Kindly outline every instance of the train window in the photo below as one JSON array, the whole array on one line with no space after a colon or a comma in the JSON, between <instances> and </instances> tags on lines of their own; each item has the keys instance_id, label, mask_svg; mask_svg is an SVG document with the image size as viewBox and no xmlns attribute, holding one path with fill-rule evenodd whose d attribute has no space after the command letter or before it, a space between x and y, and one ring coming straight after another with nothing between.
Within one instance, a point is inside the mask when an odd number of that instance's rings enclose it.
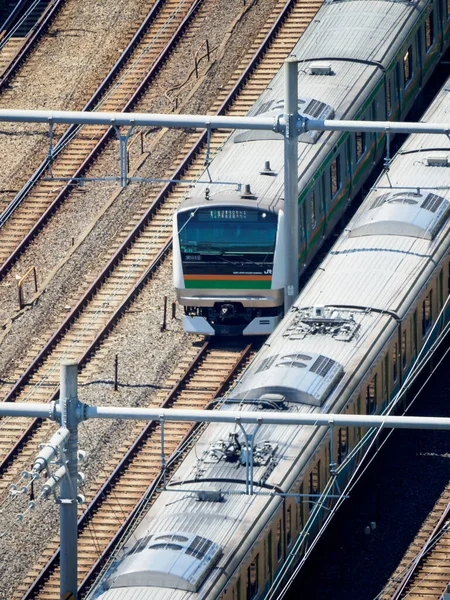
<instances>
[{"instance_id":1,"label":"train window","mask_svg":"<svg viewBox=\"0 0 450 600\"><path fill-rule=\"evenodd\" d=\"M417 353L417 310L413 313L413 317L411 323L411 354L415 357Z\"/></svg>"},{"instance_id":2,"label":"train window","mask_svg":"<svg viewBox=\"0 0 450 600\"><path fill-rule=\"evenodd\" d=\"M340 157L336 157L331 164L330 174L331 194L332 198L337 192L341 186L340 160Z\"/></svg>"},{"instance_id":3,"label":"train window","mask_svg":"<svg viewBox=\"0 0 450 600\"><path fill-rule=\"evenodd\" d=\"M267 574L265 578L266 582L268 579L271 583L272 579L272 531L269 531L267 541L267 551L266 564Z\"/></svg>"},{"instance_id":4,"label":"train window","mask_svg":"<svg viewBox=\"0 0 450 600\"><path fill-rule=\"evenodd\" d=\"M411 81L412 77L412 46L410 46L407 51L403 58L403 62L404 84L405 89L410 81Z\"/></svg>"},{"instance_id":5,"label":"train window","mask_svg":"<svg viewBox=\"0 0 450 600\"><path fill-rule=\"evenodd\" d=\"M448 265L448 270L447 287L447 292L449 296L450 294L450 262ZM450 3L450 0L449 1Z\"/></svg>"},{"instance_id":6,"label":"train window","mask_svg":"<svg viewBox=\"0 0 450 600\"><path fill-rule=\"evenodd\" d=\"M450 0L447 0L447 18L450 19Z\"/></svg>"},{"instance_id":7,"label":"train window","mask_svg":"<svg viewBox=\"0 0 450 600\"><path fill-rule=\"evenodd\" d=\"M366 410L367 414L373 414L376 410L377 388L377 374L375 374L366 389Z\"/></svg>"},{"instance_id":8,"label":"train window","mask_svg":"<svg viewBox=\"0 0 450 600\"><path fill-rule=\"evenodd\" d=\"M358 162L363 155L365 151L366 143L366 136L365 132L356 132L355 137L356 135L356 161Z\"/></svg>"},{"instance_id":9,"label":"train window","mask_svg":"<svg viewBox=\"0 0 450 600\"><path fill-rule=\"evenodd\" d=\"M338 464L341 464L348 452L348 427L343 428L339 428L338 437Z\"/></svg>"},{"instance_id":10,"label":"train window","mask_svg":"<svg viewBox=\"0 0 450 600\"><path fill-rule=\"evenodd\" d=\"M311 496L315 496L310 498L309 506L310 512L314 506L317 501L317 496L320 492L320 459L310 474L310 490L309 492Z\"/></svg>"},{"instance_id":11,"label":"train window","mask_svg":"<svg viewBox=\"0 0 450 600\"><path fill-rule=\"evenodd\" d=\"M263 562L263 566L264 570L263 575L264 581L266 581L268 576L268 558L267 560L268 554L268 547L267 549L268 542L267 538L264 538L263 543L263 557L264 555Z\"/></svg>"},{"instance_id":12,"label":"train window","mask_svg":"<svg viewBox=\"0 0 450 600\"><path fill-rule=\"evenodd\" d=\"M392 368L393 382L396 382L398 377L398 344L396 343L395 342L392 357Z\"/></svg>"},{"instance_id":13,"label":"train window","mask_svg":"<svg viewBox=\"0 0 450 600\"><path fill-rule=\"evenodd\" d=\"M257 554L254 560L248 568L247 573L247 600L250 600L256 596L258 592L259 568L259 554Z\"/></svg>"},{"instance_id":14,"label":"train window","mask_svg":"<svg viewBox=\"0 0 450 600\"><path fill-rule=\"evenodd\" d=\"M389 354L387 353L384 358L383 363L382 377L383 393L383 398L387 400L389 397Z\"/></svg>"},{"instance_id":15,"label":"train window","mask_svg":"<svg viewBox=\"0 0 450 600\"><path fill-rule=\"evenodd\" d=\"M407 332L405 328L402 332L401 345L402 363L402 367L404 370L407 364Z\"/></svg>"},{"instance_id":16,"label":"train window","mask_svg":"<svg viewBox=\"0 0 450 600\"><path fill-rule=\"evenodd\" d=\"M296 523L297 531L301 531L303 529L304 523L304 515L303 511L304 501L304 486L303 482L302 482L299 488L299 494L297 508Z\"/></svg>"},{"instance_id":17,"label":"train window","mask_svg":"<svg viewBox=\"0 0 450 600\"><path fill-rule=\"evenodd\" d=\"M241 600L241 578L239 577L237 581L236 588L236 600Z\"/></svg>"},{"instance_id":18,"label":"train window","mask_svg":"<svg viewBox=\"0 0 450 600\"><path fill-rule=\"evenodd\" d=\"M422 336L424 336L429 330L431 326L432 322L432 290L429 291L431 292L427 295L422 304Z\"/></svg>"},{"instance_id":19,"label":"train window","mask_svg":"<svg viewBox=\"0 0 450 600\"><path fill-rule=\"evenodd\" d=\"M435 35L434 34L434 29L433 10L428 15L426 19L425 26L425 38L426 52L432 47L434 40Z\"/></svg>"},{"instance_id":20,"label":"train window","mask_svg":"<svg viewBox=\"0 0 450 600\"><path fill-rule=\"evenodd\" d=\"M286 511L286 541L288 548L291 544L292 540L292 519L291 506L289 506Z\"/></svg>"},{"instance_id":21,"label":"train window","mask_svg":"<svg viewBox=\"0 0 450 600\"><path fill-rule=\"evenodd\" d=\"M444 295L443 274L443 269L441 269L438 279L438 297L439 301L438 310L441 310L443 306L444 302Z\"/></svg>"},{"instance_id":22,"label":"train window","mask_svg":"<svg viewBox=\"0 0 450 600\"><path fill-rule=\"evenodd\" d=\"M315 228L316 224L316 212L315 197L315 193L316 192L312 191L310 197L310 210L311 226L311 230Z\"/></svg>"},{"instance_id":23,"label":"train window","mask_svg":"<svg viewBox=\"0 0 450 600\"><path fill-rule=\"evenodd\" d=\"M282 557L282 549L281 530L282 532L281 518L277 523L276 541L277 553L277 560L280 561Z\"/></svg>"}]
</instances>

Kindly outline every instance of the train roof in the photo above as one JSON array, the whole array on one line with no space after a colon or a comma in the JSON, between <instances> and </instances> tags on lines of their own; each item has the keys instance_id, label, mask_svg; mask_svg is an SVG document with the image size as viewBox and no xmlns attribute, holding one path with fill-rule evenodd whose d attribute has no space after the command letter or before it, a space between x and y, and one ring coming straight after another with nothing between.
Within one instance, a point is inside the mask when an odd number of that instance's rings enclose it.
<instances>
[{"instance_id":1,"label":"train roof","mask_svg":"<svg viewBox=\"0 0 450 600\"><path fill-rule=\"evenodd\" d=\"M378 0L351 0L343 2L329 2L324 4L291 53L300 60L298 77L299 97L299 112L313 118L353 118L367 99L366 90L376 83L404 43L403 31L407 30L427 4L426 0L413 3L409 2ZM196 185L189 191L187 202L191 205L204 203L205 182L214 181L210 184L212 204L219 193L227 192L229 202L240 201L240 193L236 186L250 184L255 203L275 204L277 211L282 204L284 184L283 136L274 132L241 130L234 133L215 156L207 171L200 178L203 183ZM310 168L314 168L318 150L316 142L325 143L327 152L339 134L331 133L308 132L299 136L299 169L305 183L311 176ZM249 111L247 115L274 116L282 112L284 95L284 72L280 70ZM319 62L329 63L331 75L314 75L314 65ZM271 177L263 174L266 161L270 161Z\"/></svg>"},{"instance_id":2,"label":"train roof","mask_svg":"<svg viewBox=\"0 0 450 600\"><path fill-rule=\"evenodd\" d=\"M296 302L296 306L333 305L355 305L395 313L400 318L404 317L409 308L410 298L417 294L425 278L432 272L434 265L448 249L448 242L450 207L450 141L447 135L422 135L410 136L397 155L389 170L382 175L321 266ZM433 122L449 123L450 105L450 79L423 120Z\"/></svg>"}]
</instances>

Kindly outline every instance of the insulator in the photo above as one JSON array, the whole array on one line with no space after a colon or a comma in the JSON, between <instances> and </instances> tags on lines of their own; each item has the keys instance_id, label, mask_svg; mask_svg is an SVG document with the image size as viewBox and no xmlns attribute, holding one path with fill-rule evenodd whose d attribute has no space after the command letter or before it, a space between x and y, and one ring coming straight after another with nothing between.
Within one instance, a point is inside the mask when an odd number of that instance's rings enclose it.
<instances>
[{"instance_id":1,"label":"insulator","mask_svg":"<svg viewBox=\"0 0 450 600\"><path fill-rule=\"evenodd\" d=\"M81 462L85 460L86 460L87 454L85 451L81 450L79 450L78 453L78 460Z\"/></svg>"},{"instance_id":2,"label":"insulator","mask_svg":"<svg viewBox=\"0 0 450 600\"><path fill-rule=\"evenodd\" d=\"M60 427L50 440L50 442L43 447L36 458L33 467L33 472L40 472L47 467L50 462L54 459L59 450L59 447L69 439L70 433L68 429L64 427Z\"/></svg>"},{"instance_id":3,"label":"insulator","mask_svg":"<svg viewBox=\"0 0 450 600\"><path fill-rule=\"evenodd\" d=\"M83 472L78 472L77 476L77 480L79 484L83 484L85 481L85 476Z\"/></svg>"},{"instance_id":4,"label":"insulator","mask_svg":"<svg viewBox=\"0 0 450 600\"><path fill-rule=\"evenodd\" d=\"M34 501L30 501L28 504L28 509L30 510L34 510L36 507L36 502Z\"/></svg>"},{"instance_id":5,"label":"insulator","mask_svg":"<svg viewBox=\"0 0 450 600\"><path fill-rule=\"evenodd\" d=\"M84 504L86 501L85 496L82 494L80 494L76 497L78 505L79 504Z\"/></svg>"},{"instance_id":6,"label":"insulator","mask_svg":"<svg viewBox=\"0 0 450 600\"><path fill-rule=\"evenodd\" d=\"M54 492L57 487L66 474L66 467L62 466L43 484L42 489L42 497L46 498L53 492Z\"/></svg>"}]
</instances>

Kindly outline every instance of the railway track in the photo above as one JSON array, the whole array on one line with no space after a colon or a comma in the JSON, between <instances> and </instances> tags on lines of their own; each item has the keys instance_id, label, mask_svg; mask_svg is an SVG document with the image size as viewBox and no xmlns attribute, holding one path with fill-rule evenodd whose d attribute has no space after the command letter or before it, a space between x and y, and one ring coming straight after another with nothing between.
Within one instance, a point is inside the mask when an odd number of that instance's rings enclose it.
<instances>
[{"instance_id":1,"label":"railway track","mask_svg":"<svg viewBox=\"0 0 450 600\"><path fill-rule=\"evenodd\" d=\"M104 471L111 472L107 480L87 493L89 504L88 509L79 515L79 577L81 591L87 591L89 584L134 518L143 503L153 502L157 495L156 484L161 485L161 431L158 423L150 422L142 430L142 424L137 423L127 441L123 445L123 450L115 454ZM160 393L154 404L166 407L204 409L213 399L224 394L230 383L257 350L251 345L242 343L231 346L215 345L207 341L196 353L193 348L166 383L173 386L165 398ZM59 599L59 537L55 537L46 549L41 558L18 588L13 598L28 600L41 598L46 600ZM181 443L188 438L192 423L166 423L164 429L164 448L166 459L173 455ZM182 456L180 452L174 466Z\"/></svg>"},{"instance_id":2,"label":"railway track","mask_svg":"<svg viewBox=\"0 0 450 600\"><path fill-rule=\"evenodd\" d=\"M20 191L0 217L0 279L4 276L31 241L61 204L75 182L73 178L82 175L104 146L114 129L97 126L70 127L54 147L52 157L43 161L30 180ZM83 110L97 110L118 112L130 109L145 87L155 75L182 34L186 25L201 4L203 0L157 0L149 14L116 64ZM56 182L48 177L50 165L52 176L64 180Z\"/></svg>"},{"instance_id":3,"label":"railway track","mask_svg":"<svg viewBox=\"0 0 450 600\"><path fill-rule=\"evenodd\" d=\"M405 554L399 566L379 596L380 600L410 600L439 599L446 589L450 581L450 530L449 526L450 510L450 482L429 514L412 543Z\"/></svg>"},{"instance_id":4,"label":"railway track","mask_svg":"<svg viewBox=\"0 0 450 600\"><path fill-rule=\"evenodd\" d=\"M57 396L59 381L59 362L68 356L80 362L82 368L168 252L171 244L171 216L185 193L188 184L175 185L167 184L156 198L151 198L148 205L123 232L119 248L115 250L107 266L84 294L82 298L53 335L44 335L45 342L36 355L36 347L29 352L34 358L27 364L18 365L15 375L16 383L10 388L4 384L0 389L5 401L49 401ZM245 114L249 106L268 83L297 39L300 25L305 27L308 19L313 17L319 6L319 1L313 8L311 3L303 1L277 4L279 11L256 42L257 48L252 61L244 61L239 71L234 76L226 100L220 105L222 98L218 100L219 108L214 108L214 112L223 112L227 110L236 114ZM2 422L0 430L0 454L2 474L12 462L32 433L35 425L24 419L11 419ZM186 147L179 153L184 159L178 172L190 179L197 177L203 169L203 156L197 155L205 136L197 135L188 140L187 146L195 145L191 153L185 158ZM268 47L276 31L274 22L283 18L278 31L283 43L281 52L277 45ZM213 135L212 145L217 148L223 144L226 134ZM246 78L251 69L253 76Z\"/></svg>"},{"instance_id":5,"label":"railway track","mask_svg":"<svg viewBox=\"0 0 450 600\"><path fill-rule=\"evenodd\" d=\"M123 233L120 243L106 267L60 327L43 346L28 366L19 365L17 369L17 383L10 389L1 389L8 401L47 401L58 396L60 360L68 356L79 361L82 368L119 317L125 310L170 249L171 239L171 216L186 191L187 184L179 185L168 184L161 189L157 197L150 198L148 204ZM210 112L240 114L246 114L247 110L274 75L298 38L322 3L298 2L278 2L277 11L257 38L253 47L232 78L229 88L223 92ZM28 419L8 419L1 423L0 455L2 459L0 490L5 491L5 481L11 481L33 455L37 444L49 436L46 427L35 422L30 427ZM198 156L205 136L192 135L180 151L181 166L178 172L188 179L197 177L203 169L203 156ZM224 142L228 134L218 134L212 138L212 147L218 149ZM275 39L282 40L281 47L271 43ZM191 154L185 157L186 148L192 148ZM83 382L83 370L79 378Z\"/></svg>"},{"instance_id":6,"label":"railway track","mask_svg":"<svg viewBox=\"0 0 450 600\"><path fill-rule=\"evenodd\" d=\"M22 61L35 45L39 38L47 28L55 15L65 0L34 0L26 2L14 2L15 8L10 17L5 23L6 27L0 34L0 90L17 70Z\"/></svg>"}]
</instances>

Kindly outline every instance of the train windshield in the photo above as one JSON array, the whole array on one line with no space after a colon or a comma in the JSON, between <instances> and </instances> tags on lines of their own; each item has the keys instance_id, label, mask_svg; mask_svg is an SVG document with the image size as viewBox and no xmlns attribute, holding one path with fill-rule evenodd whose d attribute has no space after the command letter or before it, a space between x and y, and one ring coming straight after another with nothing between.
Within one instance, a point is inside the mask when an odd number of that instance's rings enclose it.
<instances>
[{"instance_id":1,"label":"train windshield","mask_svg":"<svg viewBox=\"0 0 450 600\"><path fill-rule=\"evenodd\" d=\"M273 254L275 244L277 225L277 215L257 209L239 208L230 208L203 208L178 214L178 223L180 246L182 254L221 255L221 256L237 254L242 255L264 255Z\"/></svg>"}]
</instances>

